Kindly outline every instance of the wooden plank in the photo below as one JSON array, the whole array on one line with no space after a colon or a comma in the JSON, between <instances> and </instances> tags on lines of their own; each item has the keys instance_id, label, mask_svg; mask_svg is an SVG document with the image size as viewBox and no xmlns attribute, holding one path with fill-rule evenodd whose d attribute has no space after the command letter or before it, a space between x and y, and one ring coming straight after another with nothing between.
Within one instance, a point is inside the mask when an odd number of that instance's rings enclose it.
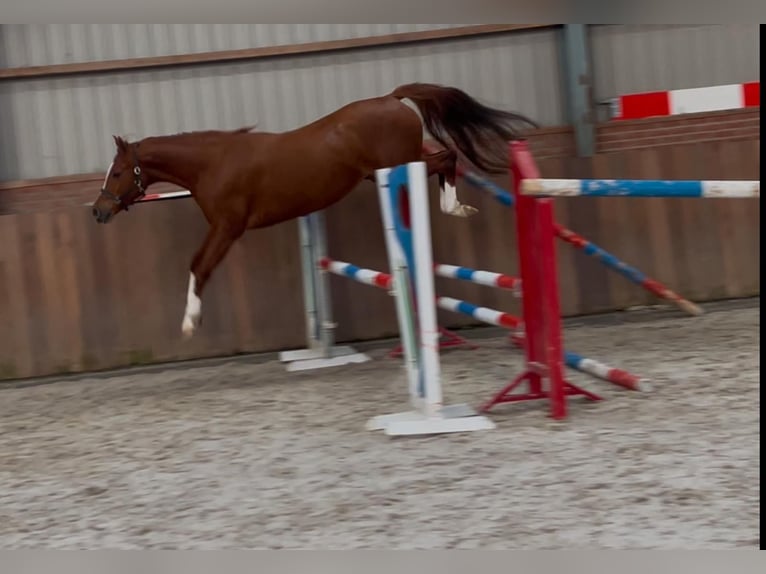
<instances>
[{"instance_id":1,"label":"wooden plank","mask_svg":"<svg viewBox=\"0 0 766 574\"><path fill-rule=\"evenodd\" d=\"M631 217L630 207L624 198L597 198L594 202L593 211L597 213L600 223L600 230L599 245L622 260L627 259L625 255L628 245L634 240L630 235L630 228L629 221ZM634 300L632 284L620 274L606 270L607 275L603 286L596 284L590 288L595 291L606 289L609 295L605 309L620 310L630 306ZM593 157L593 178L615 178L626 172L631 154L627 152L613 152L606 154L600 154Z\"/></svg>"},{"instance_id":2,"label":"wooden plank","mask_svg":"<svg viewBox=\"0 0 766 574\"><path fill-rule=\"evenodd\" d=\"M597 260L572 246L563 246L559 249L572 250L576 272L575 278L578 288L578 303L574 314L601 312L612 307L613 300L611 282L616 280L615 273ZM601 210L608 208L603 199L584 197L571 202L568 220L569 228L600 247L611 250L610 245L614 242L612 228ZM570 160L568 171L575 177L595 177L598 171L608 172L610 158L606 156L594 156L588 160Z\"/></svg>"},{"instance_id":3,"label":"wooden plank","mask_svg":"<svg viewBox=\"0 0 766 574\"><path fill-rule=\"evenodd\" d=\"M296 56L365 48L370 48L430 41L471 37L553 27L553 24L483 24L447 29L400 33L367 37L254 48L138 58L10 68L0 69L0 80L47 77L89 73L100 73L177 66L187 66L197 64L226 63L286 56Z\"/></svg>"},{"instance_id":4,"label":"wooden plank","mask_svg":"<svg viewBox=\"0 0 766 574\"><path fill-rule=\"evenodd\" d=\"M133 311L126 303L129 293L129 286L125 275L130 271L125 266L125 261L121 254L131 250L130 242L126 239L122 239L120 232L126 222L120 219L116 219L106 226L95 224L92 220L83 226L88 230L88 243L92 249L90 263L93 267L92 272L94 297L88 304L93 317L91 338L89 337L85 358L96 367L101 368L117 364L117 358L123 356L129 347L132 332L141 322L141 316Z\"/></svg>"},{"instance_id":5,"label":"wooden plank","mask_svg":"<svg viewBox=\"0 0 766 574\"><path fill-rule=\"evenodd\" d=\"M718 201L715 231L713 235L719 243L722 255L721 264L719 270L724 297L736 297L743 289L740 281L738 245L736 238L737 229L740 225L739 215L736 211L736 200ZM724 142L715 142L715 149L718 156L724 158L727 152Z\"/></svg>"},{"instance_id":6,"label":"wooden plank","mask_svg":"<svg viewBox=\"0 0 766 574\"><path fill-rule=\"evenodd\" d=\"M740 268L742 274L743 291L742 295L747 296L760 295L760 216L761 212L759 202L751 200L747 203L743 200L734 202L735 207L743 216L743 225L739 228L742 235L740 252L743 258L743 262ZM741 179L760 179L760 140L746 141L732 142L736 148L736 154L740 161L736 175L731 176Z\"/></svg>"},{"instance_id":7,"label":"wooden plank","mask_svg":"<svg viewBox=\"0 0 766 574\"><path fill-rule=\"evenodd\" d=\"M248 243L249 236L247 233L245 238L235 243L228 256L229 261L226 267L228 296L231 312L228 318L232 323L235 336L234 341L235 352L242 352L254 349L255 329L255 324L252 307L250 301L256 294L251 291L248 279L248 269L250 265ZM298 240L298 234L296 228L296 243Z\"/></svg>"},{"instance_id":8,"label":"wooden plank","mask_svg":"<svg viewBox=\"0 0 766 574\"><path fill-rule=\"evenodd\" d=\"M125 348L121 349L121 359L131 364L143 364L162 356L166 340L163 332L166 318L170 313L167 303L168 286L166 281L168 241L178 229L180 221L170 222L165 212L168 204L163 205L147 206L119 214L121 226L118 241L121 246L119 257L115 252L110 255L116 260L121 260L120 273L124 305L129 308L130 314L142 317L140 322L130 322L126 317L122 320L133 324L126 332L130 334L130 339ZM177 299L185 302L186 288L178 290ZM116 218L111 225L118 223ZM180 326L180 315L177 320Z\"/></svg>"},{"instance_id":9,"label":"wooden plank","mask_svg":"<svg viewBox=\"0 0 766 574\"><path fill-rule=\"evenodd\" d=\"M693 300L698 299L705 291L707 281L701 265L707 256L708 243L705 239L705 210L702 204L711 200L687 199L674 199L670 204L676 209L675 240L679 247L677 265L679 272L679 283L685 296ZM670 146L668 153L670 173L666 179L699 179L701 159L698 155L696 146L688 144Z\"/></svg>"},{"instance_id":10,"label":"wooden plank","mask_svg":"<svg viewBox=\"0 0 766 574\"><path fill-rule=\"evenodd\" d=\"M558 239L554 239L556 252L557 270L559 277L559 289L561 314L566 317L577 313L581 306L581 281L580 266L581 260L576 248ZM570 229L577 224L576 217L582 213L581 205L576 201L560 200L554 202L554 212L556 220L560 225ZM551 158L537 162L542 177L553 178L575 177L572 170L567 168L571 162L563 158Z\"/></svg>"},{"instance_id":11,"label":"wooden plank","mask_svg":"<svg viewBox=\"0 0 766 574\"><path fill-rule=\"evenodd\" d=\"M329 256L334 259L350 262L363 267L385 272L389 271L377 193L373 182L364 182L357 189L326 211L327 247ZM334 320L338 323L337 337L338 341L363 340L377 337L381 333L388 336L398 333L394 301L385 291L357 283L347 278L330 275L329 279Z\"/></svg>"},{"instance_id":12,"label":"wooden plank","mask_svg":"<svg viewBox=\"0 0 766 574\"><path fill-rule=\"evenodd\" d=\"M151 352L154 356L169 360L177 359L177 345L181 337L180 327L185 305L188 280L188 264L193 255L183 246L181 237L192 225L187 213L189 207L193 200L173 201L142 205L131 211L129 217L143 218L147 217L150 227L144 232L151 233L151 240L147 248L152 250L154 254L151 260L149 271L155 278L150 291L149 286L141 286L145 296L154 299L152 310L154 315L156 335L151 343ZM141 360L140 356L134 356L135 360Z\"/></svg>"},{"instance_id":13,"label":"wooden plank","mask_svg":"<svg viewBox=\"0 0 766 574\"><path fill-rule=\"evenodd\" d=\"M22 260L20 268L23 281L23 289L27 292L28 302L26 319L29 325L29 335L28 344L32 352L31 370L33 374L50 371L51 367L50 361L51 353L48 337L48 311L46 307L45 293L41 270L42 266L40 258L35 215L25 215L17 218L18 228L19 247Z\"/></svg>"},{"instance_id":14,"label":"wooden plank","mask_svg":"<svg viewBox=\"0 0 766 574\"><path fill-rule=\"evenodd\" d=\"M248 261L249 290L252 311L251 320L255 327L255 336L254 343L260 350L273 350L294 347L305 343L305 328L303 320L302 297L302 287L300 282L299 247L299 240L295 222L286 222L269 228L249 231L248 243L244 246Z\"/></svg>"},{"instance_id":15,"label":"wooden plank","mask_svg":"<svg viewBox=\"0 0 766 574\"><path fill-rule=\"evenodd\" d=\"M619 258L650 276L654 274L653 250L649 240L647 231L650 225L649 207L645 198L624 198L619 200L623 205L628 215L624 223L623 235L624 241L620 248ZM658 299L641 287L625 279L624 287L629 305L643 305L656 303ZM645 150L633 150L623 166L624 171L618 176L628 179L638 179L645 178L641 156Z\"/></svg>"},{"instance_id":16,"label":"wooden plank","mask_svg":"<svg viewBox=\"0 0 766 574\"><path fill-rule=\"evenodd\" d=\"M6 378L26 377L35 374L33 355L38 352L31 343L30 298L24 282L24 270L31 260L24 255L18 216L4 216L0 228L0 265L2 269L0 280L3 284L0 305L3 319L0 323L0 363L2 363L2 375Z\"/></svg>"},{"instance_id":17,"label":"wooden plank","mask_svg":"<svg viewBox=\"0 0 766 574\"><path fill-rule=\"evenodd\" d=\"M202 297L203 301L203 319L204 329L200 328L197 332L197 343L205 341L205 352L218 354L223 352L235 345L233 338L236 332L231 303L227 269L233 264L230 251L211 275ZM208 231L206 225L204 230L194 242L194 249L195 253Z\"/></svg>"},{"instance_id":18,"label":"wooden plank","mask_svg":"<svg viewBox=\"0 0 766 574\"><path fill-rule=\"evenodd\" d=\"M646 233L642 234L645 239L644 243L651 263L641 270L652 278L662 283L676 292L677 276L672 247L673 236L668 217L668 202L673 201L665 198L644 198L646 208L647 222ZM660 148L648 148L639 152L636 162L640 164L643 177L650 179L660 179L664 176L659 158L665 151ZM663 303L652 297L650 301ZM679 293L685 297L685 293Z\"/></svg>"},{"instance_id":19,"label":"wooden plank","mask_svg":"<svg viewBox=\"0 0 766 574\"><path fill-rule=\"evenodd\" d=\"M78 336L81 342L82 349L80 354L74 362L80 370L91 370L97 362L98 351L97 346L102 344L99 334L99 326L102 318L99 302L104 295L97 287L92 232L96 231L92 216L84 211L73 210L70 215L73 223L72 231L73 239L72 249L78 288L78 308L80 312L80 321L81 327Z\"/></svg>"},{"instance_id":20,"label":"wooden plank","mask_svg":"<svg viewBox=\"0 0 766 574\"><path fill-rule=\"evenodd\" d=\"M56 372L63 372L68 369L66 348L67 344L66 329L63 320L63 300L59 286L59 279L57 271L56 245L59 239L55 234L54 219L49 213L37 213L32 215L34 236L36 244L36 254L38 258L38 274L40 283L41 295L38 306L41 316L37 319L45 325L41 330L43 343L47 350L44 366L52 369Z\"/></svg>"},{"instance_id":21,"label":"wooden plank","mask_svg":"<svg viewBox=\"0 0 766 574\"><path fill-rule=\"evenodd\" d=\"M688 256L692 264L690 269L696 289L687 295L693 299L708 298L720 299L725 297L726 289L721 271L724 265L722 246L715 232L722 205L732 200L691 199L683 202L689 204L691 217L687 220L689 234L693 237L694 249ZM704 179L708 180L725 179L723 161L724 160L716 141L705 144L691 144L687 146L693 173L689 173L691 179Z\"/></svg>"},{"instance_id":22,"label":"wooden plank","mask_svg":"<svg viewBox=\"0 0 766 574\"><path fill-rule=\"evenodd\" d=\"M59 295L58 299L61 305L62 321L61 319L62 333L61 349L65 351L62 358L69 370L76 371L81 368L81 359L83 351L83 345L81 315L77 269L73 218L75 214L70 210L54 214L51 218L56 227L57 240L54 249L56 264L57 288Z\"/></svg>"},{"instance_id":23,"label":"wooden plank","mask_svg":"<svg viewBox=\"0 0 766 574\"><path fill-rule=\"evenodd\" d=\"M694 298L691 294L693 287L688 270L688 253L687 242L685 238L685 224L684 207L681 201L674 199L666 199L667 219L671 232L671 241L669 245L669 250L676 272L676 281L673 289L687 298ZM684 159L678 150L679 146L665 146L659 160L664 179L680 179L684 171L683 166L679 166L679 162Z\"/></svg>"},{"instance_id":24,"label":"wooden plank","mask_svg":"<svg viewBox=\"0 0 766 574\"><path fill-rule=\"evenodd\" d=\"M709 201L715 204L726 203L726 206L714 205L719 210L724 206L729 217L729 234L726 250L729 263L725 279L729 296L737 297L757 295L760 291L760 206L756 204L761 200L739 199ZM719 149L722 166L722 172L726 178L736 179L757 178L759 159L757 154L760 146L746 141L721 142Z\"/></svg>"}]
</instances>

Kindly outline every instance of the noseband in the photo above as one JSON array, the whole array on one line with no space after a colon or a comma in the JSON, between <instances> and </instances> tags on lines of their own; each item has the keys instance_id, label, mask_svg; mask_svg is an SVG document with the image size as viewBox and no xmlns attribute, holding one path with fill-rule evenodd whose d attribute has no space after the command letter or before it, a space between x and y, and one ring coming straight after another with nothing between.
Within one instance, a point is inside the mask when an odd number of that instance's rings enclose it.
<instances>
[{"instance_id":1,"label":"noseband","mask_svg":"<svg viewBox=\"0 0 766 574\"><path fill-rule=\"evenodd\" d=\"M138 163L135 147L133 149L134 164L135 165L133 169L134 179L134 186L137 191L132 197L127 197L131 195L130 192L126 193L121 196L117 196L105 189L106 186L102 187L99 194L111 200L127 212L129 208L129 206L145 196L145 189L141 177L142 171Z\"/></svg>"}]
</instances>

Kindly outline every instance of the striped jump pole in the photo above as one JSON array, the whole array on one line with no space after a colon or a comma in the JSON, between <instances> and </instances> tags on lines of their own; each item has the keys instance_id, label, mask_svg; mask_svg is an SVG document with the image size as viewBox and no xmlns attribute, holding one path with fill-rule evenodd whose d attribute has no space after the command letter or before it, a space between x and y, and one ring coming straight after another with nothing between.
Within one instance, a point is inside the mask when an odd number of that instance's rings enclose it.
<instances>
[{"instance_id":1,"label":"striped jump pole","mask_svg":"<svg viewBox=\"0 0 766 574\"><path fill-rule=\"evenodd\" d=\"M630 390L645 392L651 391L652 387L648 379L635 375L624 370L608 366L598 361L584 357L578 354L564 350L564 361L567 367L576 370ZM517 347L523 347L524 343L524 334L520 330L511 335L511 340Z\"/></svg>"},{"instance_id":2,"label":"striped jump pole","mask_svg":"<svg viewBox=\"0 0 766 574\"><path fill-rule=\"evenodd\" d=\"M520 279L499 273L451 265L435 263L434 268L435 275L442 277L460 279L482 285L510 290L519 295ZM349 278L361 283L390 290L392 283L391 275L373 270L359 267L353 264L324 257L319 262L320 268L331 273ZM461 337L444 328L440 328L441 338L439 347L444 348L459 346L477 347ZM400 357L403 349L401 345L389 352L390 357ZM442 305L438 300L453 301L449 298L437 298L437 304ZM470 304L462 302L466 305Z\"/></svg>"},{"instance_id":3,"label":"striped jump pole","mask_svg":"<svg viewBox=\"0 0 766 574\"><path fill-rule=\"evenodd\" d=\"M359 267L351 263L331 259L327 256L319 260L320 268L331 273L349 278L364 284L388 290L392 289L393 278L390 274ZM440 348L465 347L476 349L476 346L446 328L439 327L440 337L439 344ZM398 345L387 354L389 358L400 358L404 351L404 345ZM436 263L435 268L440 266Z\"/></svg>"},{"instance_id":4,"label":"striped jump pole","mask_svg":"<svg viewBox=\"0 0 766 574\"><path fill-rule=\"evenodd\" d=\"M434 270L436 275L447 278L451 278L458 279L486 286L504 289L512 291L518 296L520 295L521 279L503 274L484 270L477 270L466 267L443 264L435 264Z\"/></svg>"},{"instance_id":5,"label":"striped jump pole","mask_svg":"<svg viewBox=\"0 0 766 574\"><path fill-rule=\"evenodd\" d=\"M554 221L554 232L556 236L615 271L659 298L673 303L689 314L695 316L701 315L703 311L699 306L681 296L636 268L627 264L612 254L588 240L579 234L559 224ZM490 192L495 199L504 205L512 207L516 203L513 195L493 182L480 176L474 172L460 167L459 174L463 179L474 187ZM523 185L532 180L524 180ZM569 180L554 180L558 181L571 181Z\"/></svg>"},{"instance_id":6,"label":"striped jump pole","mask_svg":"<svg viewBox=\"0 0 766 574\"><path fill-rule=\"evenodd\" d=\"M568 197L579 196L602 197L645 197L686 198L720 198L724 199L741 198L759 198L760 181L738 180L641 180L613 179L554 179L538 178L524 180L521 185L521 194L526 196L549 197Z\"/></svg>"},{"instance_id":7,"label":"striped jump pole","mask_svg":"<svg viewBox=\"0 0 766 574\"><path fill-rule=\"evenodd\" d=\"M325 257L319 260L319 267L334 274L347 277L364 284L388 290L392 288L393 281L391 275L386 273L376 271L359 267L350 263L335 260Z\"/></svg>"},{"instance_id":8,"label":"striped jump pole","mask_svg":"<svg viewBox=\"0 0 766 574\"><path fill-rule=\"evenodd\" d=\"M485 323L511 329L519 327L523 322L520 318L494 309L478 306L465 301L449 297L440 297L436 297L437 306L445 310L463 314Z\"/></svg>"},{"instance_id":9,"label":"striped jump pole","mask_svg":"<svg viewBox=\"0 0 766 574\"><path fill-rule=\"evenodd\" d=\"M507 313L484 307L477 306L467 302L449 297L437 296L435 300L439 308L471 316L486 323L508 328L516 328L522 324L522 320ZM321 268L334 274L347 277L361 283L388 290L392 289L393 279L390 274L359 267L351 263L335 260L325 257L319 263Z\"/></svg>"},{"instance_id":10,"label":"striped jump pole","mask_svg":"<svg viewBox=\"0 0 766 574\"><path fill-rule=\"evenodd\" d=\"M564 361L567 367L587 374L630 390L643 391L651 391L651 385L647 380L623 370L614 368L599 362L565 350L564 355ZM437 305L445 310L467 315L481 322L509 329L516 329L522 326L523 322L520 318L501 311L485 307L480 307L462 300L446 297L437 297ZM517 346L523 346L524 342L523 330L512 334L511 339Z\"/></svg>"},{"instance_id":11,"label":"striped jump pole","mask_svg":"<svg viewBox=\"0 0 766 574\"><path fill-rule=\"evenodd\" d=\"M601 379L630 390L641 391L651 391L651 385L648 380L630 373L624 370L614 368L594 360L579 355L571 352L565 351L564 355L565 363L568 367Z\"/></svg>"},{"instance_id":12,"label":"striped jump pole","mask_svg":"<svg viewBox=\"0 0 766 574\"><path fill-rule=\"evenodd\" d=\"M652 388L647 380L623 370L615 368L568 351L564 351L565 363L568 367L631 390L648 391ZM439 308L449 311L466 315L484 323L514 330L524 324L520 318L498 310L475 305L466 301L444 296L436 296L436 303ZM319 263L321 268L332 273L350 278L364 284L388 290L392 289L392 276L386 273L359 267L350 263L323 258ZM522 347L524 338L522 333L515 333L512 337L513 343ZM442 275L449 278L454 275ZM520 280L508 277L516 281Z\"/></svg>"}]
</instances>

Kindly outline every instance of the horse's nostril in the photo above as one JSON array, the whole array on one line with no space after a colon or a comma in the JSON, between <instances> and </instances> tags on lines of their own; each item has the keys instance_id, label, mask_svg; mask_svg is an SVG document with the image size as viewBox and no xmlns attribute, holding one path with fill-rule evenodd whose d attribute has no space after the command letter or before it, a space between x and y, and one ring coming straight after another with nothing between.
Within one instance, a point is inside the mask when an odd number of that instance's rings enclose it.
<instances>
[{"instance_id":1,"label":"horse's nostril","mask_svg":"<svg viewBox=\"0 0 766 574\"><path fill-rule=\"evenodd\" d=\"M92 210L92 213L95 218L98 218L99 214L98 209L94 207Z\"/></svg>"}]
</instances>

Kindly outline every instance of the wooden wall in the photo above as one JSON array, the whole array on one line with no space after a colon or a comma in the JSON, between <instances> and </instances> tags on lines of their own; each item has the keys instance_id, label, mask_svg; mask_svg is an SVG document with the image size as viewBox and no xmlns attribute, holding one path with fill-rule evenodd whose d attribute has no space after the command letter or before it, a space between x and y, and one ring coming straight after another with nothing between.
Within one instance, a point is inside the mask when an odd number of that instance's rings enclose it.
<instances>
[{"instance_id":1,"label":"wooden wall","mask_svg":"<svg viewBox=\"0 0 766 574\"><path fill-rule=\"evenodd\" d=\"M0 184L0 200L5 200L0 225L0 378L15 378L180 359L302 347L304 334L297 227L294 222L247 233L214 275L203 299L203 326L191 342L182 342L179 335L191 257L203 237L207 225L191 199L147 204L120 215L109 226L97 226L82 202L94 199L101 178L86 175L79 181ZM557 218L563 223L691 299L699 301L759 295L759 201L749 200L687 200L610 198L558 199ZM692 179L758 179L760 135L752 130L760 115L756 113L732 112L710 123L711 114L695 116L680 124L670 119L610 124L599 131L599 154L589 159L574 158L569 128L542 130L531 142L544 177L606 177ZM514 212L464 184L459 187L461 201L477 206L481 213L467 220L440 214L436 186L432 181L433 242L436 260L516 274ZM594 313L654 302L646 292L563 243L558 245L562 304L564 315ZM333 257L383 271L387 265L374 185L366 183L327 212L329 249ZM381 291L332 276L333 302L341 340L352 341L395 335L396 323L392 298ZM460 282L437 279L438 292L518 313L518 302L508 294ZM651 142L667 130L688 134L685 141ZM470 319L439 312L445 326L467 325ZM740 122L742 129L720 132L725 122ZM631 138L638 143L631 149L619 143ZM695 128L695 121L711 125L706 131ZM507 187L506 177L496 181Z\"/></svg>"}]
</instances>

